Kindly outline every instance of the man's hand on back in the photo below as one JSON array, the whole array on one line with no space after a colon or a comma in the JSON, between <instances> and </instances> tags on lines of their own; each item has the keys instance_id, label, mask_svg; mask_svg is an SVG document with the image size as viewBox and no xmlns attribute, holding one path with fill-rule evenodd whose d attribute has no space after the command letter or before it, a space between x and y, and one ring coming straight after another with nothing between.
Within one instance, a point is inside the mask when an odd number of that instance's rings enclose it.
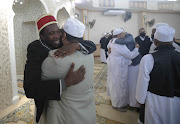
<instances>
[{"instance_id":1,"label":"man's hand on back","mask_svg":"<svg viewBox=\"0 0 180 124\"><path fill-rule=\"evenodd\" d=\"M86 71L84 67L85 66L81 66L77 71L74 71L74 63L72 63L72 64L64 80L65 80L66 86L69 87L69 86L77 84L84 80L85 79L84 75L85 76Z\"/></svg>"},{"instance_id":2,"label":"man's hand on back","mask_svg":"<svg viewBox=\"0 0 180 124\"><path fill-rule=\"evenodd\" d=\"M77 43L70 43L66 45L64 45L55 52L54 55L56 58L60 58L58 57L62 58L69 55L73 54L75 51L80 49L79 43L75 42Z\"/></svg>"}]
</instances>

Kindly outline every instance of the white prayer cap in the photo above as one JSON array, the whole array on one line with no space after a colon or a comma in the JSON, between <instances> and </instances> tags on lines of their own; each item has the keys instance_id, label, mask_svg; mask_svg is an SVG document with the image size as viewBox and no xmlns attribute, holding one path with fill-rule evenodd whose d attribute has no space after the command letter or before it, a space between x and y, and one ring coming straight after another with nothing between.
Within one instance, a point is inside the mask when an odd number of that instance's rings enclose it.
<instances>
[{"instance_id":1,"label":"white prayer cap","mask_svg":"<svg viewBox=\"0 0 180 124\"><path fill-rule=\"evenodd\" d=\"M166 23L156 23L156 25L152 28L155 29L161 26L170 26Z\"/></svg>"},{"instance_id":2,"label":"white prayer cap","mask_svg":"<svg viewBox=\"0 0 180 124\"><path fill-rule=\"evenodd\" d=\"M108 34L109 33L104 33L104 36Z\"/></svg>"},{"instance_id":3,"label":"white prayer cap","mask_svg":"<svg viewBox=\"0 0 180 124\"><path fill-rule=\"evenodd\" d=\"M117 35L123 32L123 29L115 29L113 32L113 36Z\"/></svg>"},{"instance_id":4,"label":"white prayer cap","mask_svg":"<svg viewBox=\"0 0 180 124\"><path fill-rule=\"evenodd\" d=\"M63 27L64 31L70 35L78 38L82 38L85 30L85 25L81 22L74 18L68 18L65 23Z\"/></svg>"},{"instance_id":5,"label":"white prayer cap","mask_svg":"<svg viewBox=\"0 0 180 124\"><path fill-rule=\"evenodd\" d=\"M155 34L154 35L154 39L157 39L158 41L165 42L169 42L173 41L173 39L175 35L175 29L169 26L161 26L157 28Z\"/></svg>"}]
</instances>

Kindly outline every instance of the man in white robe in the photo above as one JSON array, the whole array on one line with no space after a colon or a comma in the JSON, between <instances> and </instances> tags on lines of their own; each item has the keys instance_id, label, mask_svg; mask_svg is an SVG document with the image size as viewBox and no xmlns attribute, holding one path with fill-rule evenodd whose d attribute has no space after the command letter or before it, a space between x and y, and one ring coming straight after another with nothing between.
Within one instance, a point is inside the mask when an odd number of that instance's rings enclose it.
<instances>
[{"instance_id":1,"label":"man in white robe","mask_svg":"<svg viewBox=\"0 0 180 124\"><path fill-rule=\"evenodd\" d=\"M108 47L110 49L110 53L109 56L107 60L108 68L107 87L109 91L110 99L111 97L112 106L115 108L120 108L125 107L128 103L129 102L128 95L128 86L127 82L128 72L128 66L133 62L130 60L134 58L139 54L138 49L139 46L137 44L133 51L131 51L129 50L126 45L124 45L116 44L115 41L117 38L124 38L125 36L125 34L122 29L115 29L113 32L113 36L114 38L109 42Z\"/></svg>"},{"instance_id":2,"label":"man in white robe","mask_svg":"<svg viewBox=\"0 0 180 124\"><path fill-rule=\"evenodd\" d=\"M157 28L161 26L170 26L166 23L158 23L153 27L152 32L151 36L152 35L151 37L153 41L154 38L154 33L156 32L156 28ZM155 48L156 48L156 46L153 42L153 45L152 43L150 48L149 53L153 53ZM177 43L173 42L172 44L176 49L176 50L180 51L180 47Z\"/></svg>"},{"instance_id":3,"label":"man in white robe","mask_svg":"<svg viewBox=\"0 0 180 124\"><path fill-rule=\"evenodd\" d=\"M142 57L140 54L139 55L135 57L135 58L130 61L132 61L131 65L128 66L128 79L127 83L128 82L129 100L129 104L132 108L133 107L139 108L139 104L136 99L135 96L136 91L137 79L139 71L139 64ZM135 48L135 44L136 44L135 40L131 34L127 33L125 33L125 37L123 38L118 39L114 42L118 44L119 44L123 45L122 44L126 45L129 50L131 51ZM140 46L139 50L141 48ZM139 53L142 51L138 50L140 51Z\"/></svg>"},{"instance_id":4,"label":"man in white robe","mask_svg":"<svg viewBox=\"0 0 180 124\"><path fill-rule=\"evenodd\" d=\"M96 124L96 113L94 97L93 79L94 65L94 59L92 54L86 55L78 51L77 51L71 55L67 56L63 58L55 58L54 55L55 50L49 52L49 56L46 58L42 64L42 78L43 80L54 79L64 78L68 71L72 63L75 63L74 70L77 70L83 64L86 69L85 79L77 85L74 85L69 87L65 90L61 96L61 101L53 100L49 100L48 104L45 107L41 118L39 123L42 124ZM69 18L64 25L63 29L62 31L63 35L61 39L62 43L65 45L71 42L77 42L82 39L85 29L85 28L84 24L73 18Z\"/></svg>"},{"instance_id":5,"label":"man in white robe","mask_svg":"<svg viewBox=\"0 0 180 124\"><path fill-rule=\"evenodd\" d=\"M140 64L140 68L137 85L136 92L136 97L137 101L141 104L145 104L145 124L180 124L180 86L179 81L180 83L180 65L179 67L180 59L180 53L177 51L175 49L172 45L173 39L175 34L175 30L172 28L168 26L161 26L156 29L156 31L154 37L154 42L157 47L154 53L145 55L142 59Z\"/></svg>"}]
</instances>

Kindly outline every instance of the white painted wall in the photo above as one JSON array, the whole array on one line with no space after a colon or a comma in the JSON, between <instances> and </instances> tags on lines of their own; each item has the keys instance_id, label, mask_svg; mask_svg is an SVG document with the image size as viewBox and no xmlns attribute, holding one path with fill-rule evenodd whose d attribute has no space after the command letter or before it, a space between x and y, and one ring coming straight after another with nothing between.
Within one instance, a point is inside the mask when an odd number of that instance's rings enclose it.
<instances>
[{"instance_id":1,"label":"white painted wall","mask_svg":"<svg viewBox=\"0 0 180 124\"><path fill-rule=\"evenodd\" d=\"M70 16L69 14L64 7L58 11L57 16L57 20L60 27L61 28L62 28L65 22Z\"/></svg>"},{"instance_id":2,"label":"white painted wall","mask_svg":"<svg viewBox=\"0 0 180 124\"><path fill-rule=\"evenodd\" d=\"M9 6L12 2L13 1L7 0L2 3L1 1L0 8L0 46L0 84L0 111L4 109L12 104L13 92L12 85L14 77L11 75L17 73L12 69L11 68L14 64L14 54L11 53L14 52L13 45L10 41L14 39L9 37L13 35L8 34L11 33L10 28L12 28L12 22L13 21L9 20L13 18L13 14L12 10ZM12 59L9 58L13 57L12 58Z\"/></svg>"},{"instance_id":3,"label":"white painted wall","mask_svg":"<svg viewBox=\"0 0 180 124\"><path fill-rule=\"evenodd\" d=\"M83 11L82 10L76 9L75 10L75 14L76 12L79 16L79 19L82 23L83 21L83 15L82 17Z\"/></svg>"},{"instance_id":4,"label":"white painted wall","mask_svg":"<svg viewBox=\"0 0 180 124\"><path fill-rule=\"evenodd\" d=\"M18 4L15 4L13 7L14 13L15 11L14 24L15 48L16 59L17 75L23 75L24 71L24 67L26 59L27 48L28 44L37 39L38 39L37 35L37 31L35 22L41 15L46 13L46 11L42 3L38 0L33 0L29 1L25 1L22 5ZM36 3L36 4L33 3L37 2Z\"/></svg>"},{"instance_id":5,"label":"white painted wall","mask_svg":"<svg viewBox=\"0 0 180 124\"><path fill-rule=\"evenodd\" d=\"M174 13L162 13L144 12L133 12L132 15L131 19L129 20L125 23L123 19L123 15L113 16L103 16L101 11L88 11L88 20L91 21L96 18L96 22L93 28L91 29L90 30L88 26L86 26L85 36L88 36L84 38L92 41L96 44L99 44L99 41L105 32L109 32L113 29L118 28L123 28L126 32L131 33L135 38L138 34L138 32L142 25L146 29L148 37L149 36L151 36L152 27L148 27L150 26L144 24L144 21L142 17L145 15L146 17L145 21L149 21L153 19L155 19L155 23L161 23L159 22L167 23L176 30L176 36L175 34L176 39L180 39L180 14ZM80 18L82 15L80 10L76 10L77 13L80 14Z\"/></svg>"},{"instance_id":6,"label":"white painted wall","mask_svg":"<svg viewBox=\"0 0 180 124\"><path fill-rule=\"evenodd\" d=\"M124 22L123 15L113 16L103 16L101 12L88 12L88 20L91 21L94 19L96 19L96 22L93 28L91 29L89 29L89 40L92 40L95 44L99 44L99 41L101 37L102 37L105 32L111 32L112 29L119 28L123 28L126 32L131 33L135 38L138 34L139 20L138 13L132 13L132 15L131 19L126 22Z\"/></svg>"},{"instance_id":7,"label":"white painted wall","mask_svg":"<svg viewBox=\"0 0 180 124\"><path fill-rule=\"evenodd\" d=\"M172 14L164 13L147 13L147 19L148 21L154 18L155 19L155 23L162 23L160 22L165 23L167 23L176 30L176 34L175 35L176 39L180 39L180 14L170 13ZM147 34L150 35L152 30L152 27L147 27Z\"/></svg>"}]
</instances>

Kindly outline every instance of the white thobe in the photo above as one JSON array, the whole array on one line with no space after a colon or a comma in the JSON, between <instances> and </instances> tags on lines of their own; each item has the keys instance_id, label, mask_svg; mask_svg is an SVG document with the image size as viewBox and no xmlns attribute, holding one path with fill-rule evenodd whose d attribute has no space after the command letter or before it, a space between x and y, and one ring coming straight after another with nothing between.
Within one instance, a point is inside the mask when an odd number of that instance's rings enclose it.
<instances>
[{"instance_id":1,"label":"white thobe","mask_svg":"<svg viewBox=\"0 0 180 124\"><path fill-rule=\"evenodd\" d=\"M49 100L48 105L46 105L42 114L39 124L96 124L96 113L94 97L93 79L94 65L94 59L92 54L86 55L78 51L69 56L62 58L55 59L52 54L56 51L55 50L51 51L50 52L50 56L46 58L42 64L42 79L46 80L53 79L65 78L66 75L73 61L74 64L75 62L74 71L76 71L83 64L86 69L85 79L81 82L75 85L73 85L64 90L61 96L61 100L60 101L56 100Z\"/></svg>"},{"instance_id":2,"label":"white thobe","mask_svg":"<svg viewBox=\"0 0 180 124\"><path fill-rule=\"evenodd\" d=\"M105 49L101 49L100 60L102 62L106 63L107 62L106 58Z\"/></svg>"},{"instance_id":3,"label":"white thobe","mask_svg":"<svg viewBox=\"0 0 180 124\"><path fill-rule=\"evenodd\" d=\"M109 85L109 80L111 80L109 75L108 77L109 74L110 76L110 65L108 65L108 68L107 79L106 91L108 96L110 96ZM107 47L109 49L112 43L116 40L111 39L108 44ZM108 56L109 58L110 52L109 54L109 50L108 51ZM108 58L106 59L108 60ZM117 39L117 38L116 37L116 39Z\"/></svg>"},{"instance_id":4,"label":"white thobe","mask_svg":"<svg viewBox=\"0 0 180 124\"><path fill-rule=\"evenodd\" d=\"M132 107L140 107L140 106L135 97L136 90L137 80L139 72L139 64L134 66L130 65L129 64L128 71L128 82L129 96L129 105Z\"/></svg>"},{"instance_id":5,"label":"white thobe","mask_svg":"<svg viewBox=\"0 0 180 124\"><path fill-rule=\"evenodd\" d=\"M137 85L136 90L136 98L139 103L144 104L145 104L145 124L180 124L180 116L179 118L180 112L180 98L178 97L172 97L174 98L163 96L157 95L152 93L148 91L147 92L150 79L149 73L150 74L153 68L154 64L154 60L152 55L150 54L146 54L142 59L140 63L140 67Z\"/></svg>"},{"instance_id":6,"label":"white thobe","mask_svg":"<svg viewBox=\"0 0 180 124\"><path fill-rule=\"evenodd\" d=\"M115 44L114 41L118 38L114 38L112 42L107 46L111 48L111 52L107 60L108 68L108 75L107 79L110 96L113 108L114 107L119 107L117 108L123 107L127 105L129 100L128 99L128 87L127 83L128 69L128 65L129 65L133 62L130 60L134 58L139 54L138 49L139 48L136 48L132 51L131 51L124 45Z\"/></svg>"},{"instance_id":7,"label":"white thobe","mask_svg":"<svg viewBox=\"0 0 180 124\"><path fill-rule=\"evenodd\" d=\"M153 50L157 47L154 43L152 44L151 45L149 52L149 53L153 53L155 51ZM177 43L173 42L172 44L174 48L175 47L176 50L180 52L180 47Z\"/></svg>"}]
</instances>

